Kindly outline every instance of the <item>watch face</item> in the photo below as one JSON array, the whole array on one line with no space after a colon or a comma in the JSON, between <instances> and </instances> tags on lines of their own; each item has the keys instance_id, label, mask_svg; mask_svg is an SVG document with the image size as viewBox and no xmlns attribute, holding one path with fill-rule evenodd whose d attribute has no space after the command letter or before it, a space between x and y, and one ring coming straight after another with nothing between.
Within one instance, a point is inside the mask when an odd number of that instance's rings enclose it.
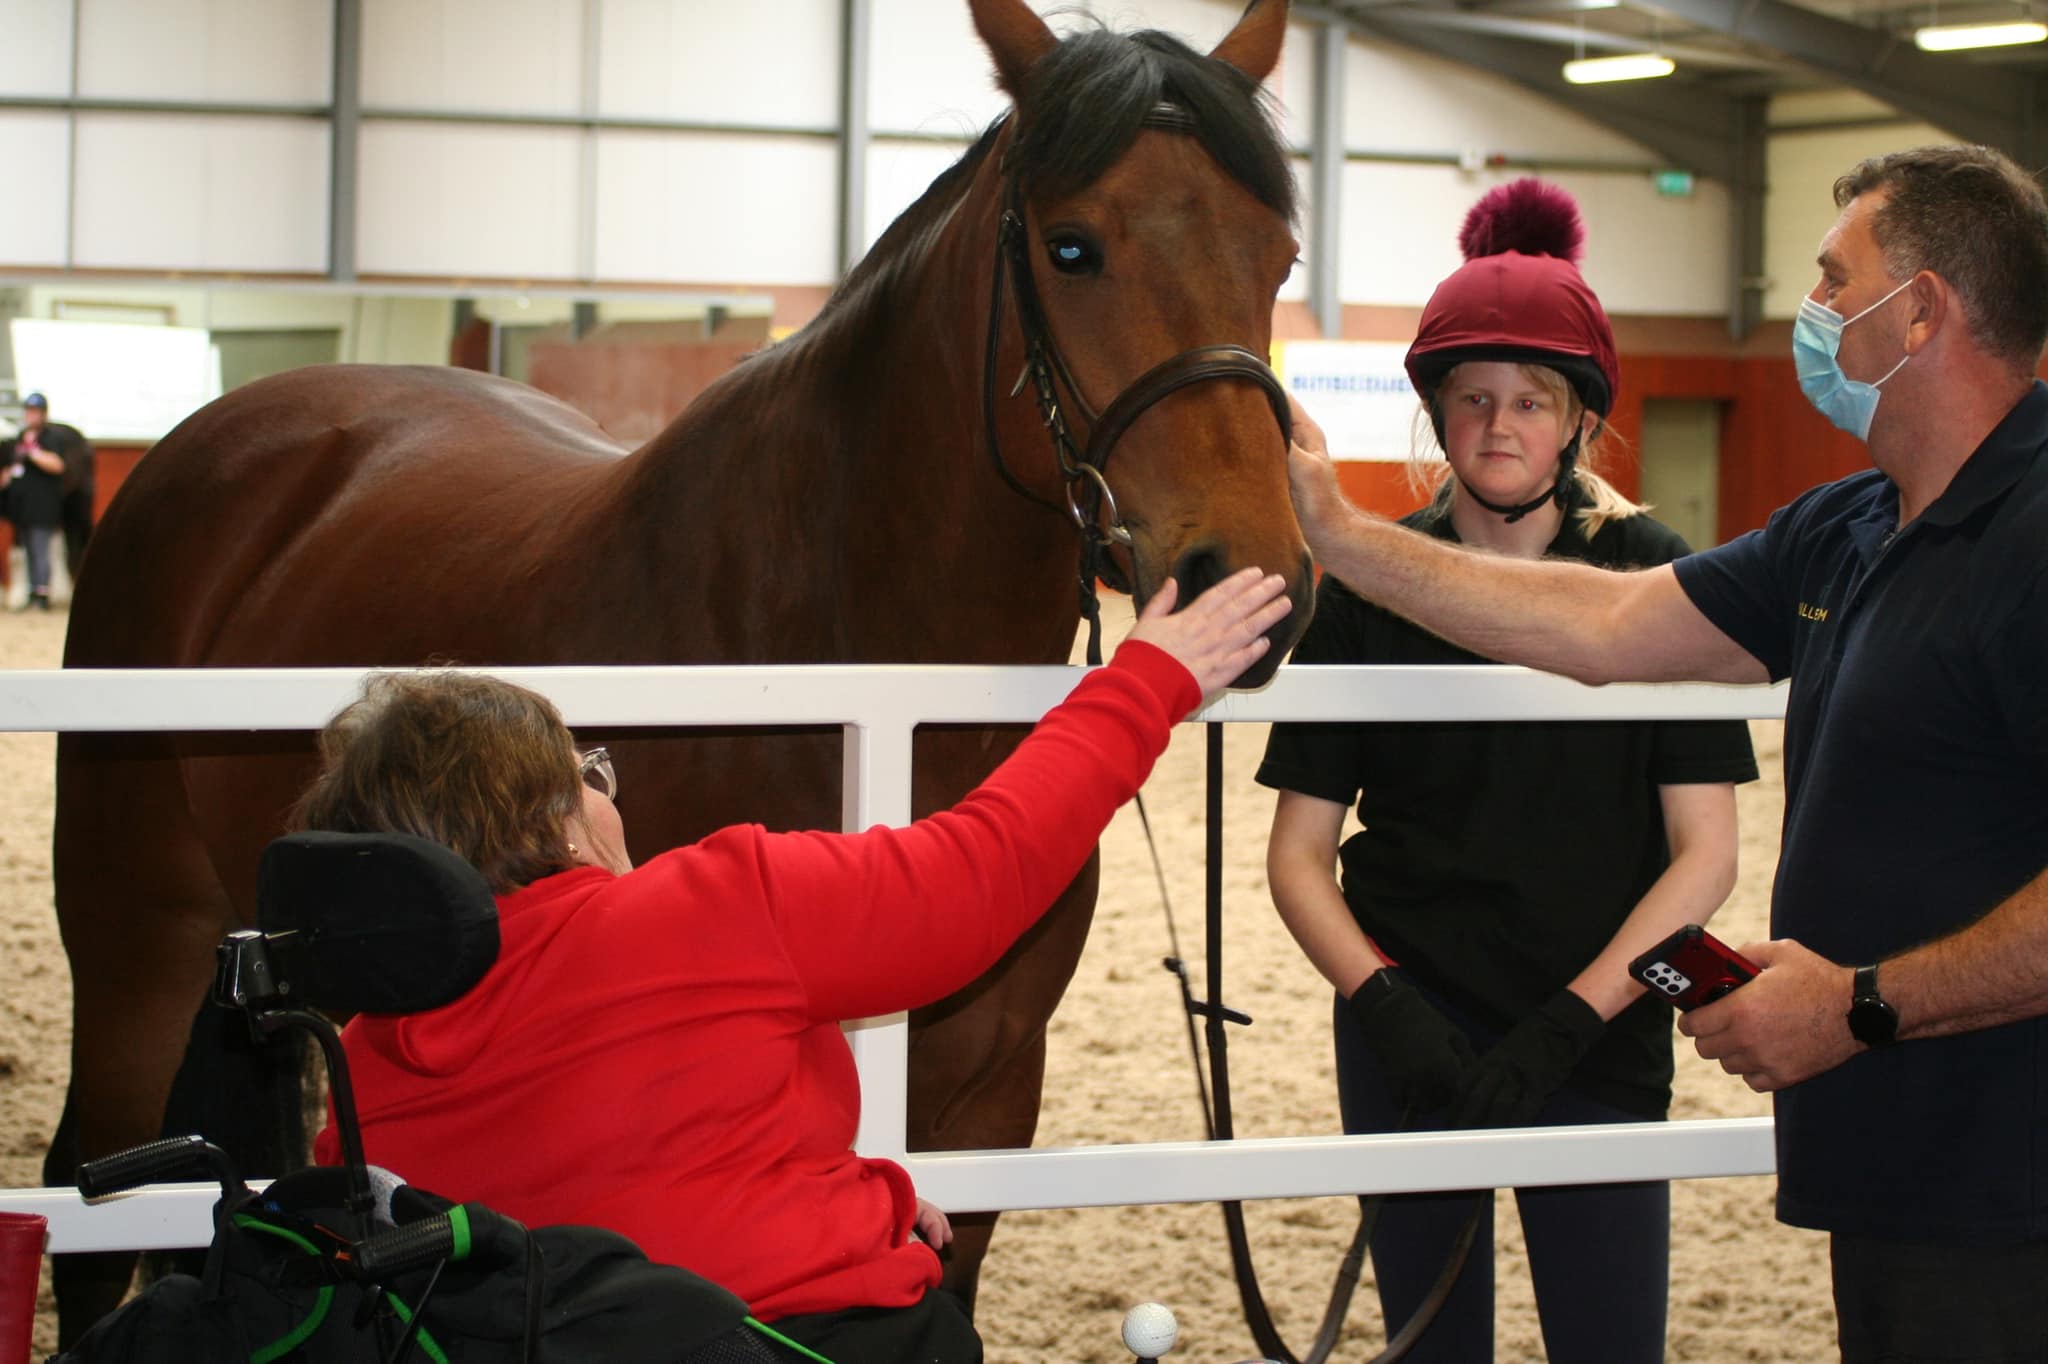
<instances>
[{"instance_id":1,"label":"watch face","mask_svg":"<svg viewBox=\"0 0 2048 1364\"><path fill-rule=\"evenodd\" d=\"M1897 1011L1880 997L1869 996L1856 999L1849 1014L1849 1025L1853 1036L1867 1045L1878 1047L1895 1041L1898 1023Z\"/></svg>"}]
</instances>

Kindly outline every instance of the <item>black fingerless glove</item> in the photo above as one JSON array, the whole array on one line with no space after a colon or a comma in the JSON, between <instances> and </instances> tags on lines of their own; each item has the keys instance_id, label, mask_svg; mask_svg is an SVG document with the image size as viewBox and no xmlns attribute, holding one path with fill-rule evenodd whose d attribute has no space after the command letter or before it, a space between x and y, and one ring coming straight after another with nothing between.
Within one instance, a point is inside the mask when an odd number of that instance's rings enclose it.
<instances>
[{"instance_id":1,"label":"black fingerless glove","mask_svg":"<svg viewBox=\"0 0 2048 1364\"><path fill-rule=\"evenodd\" d=\"M1347 1000L1351 1013L1383 1073L1395 1101L1409 1120L1422 1113L1444 1108L1458 1092L1475 1055L1466 1037L1393 967L1374 972Z\"/></svg>"},{"instance_id":2,"label":"black fingerless glove","mask_svg":"<svg viewBox=\"0 0 2048 1364\"><path fill-rule=\"evenodd\" d=\"M1451 1124L1460 1127L1506 1127L1528 1125L1601 1036L1606 1024L1595 1009L1567 988L1556 993L1534 1013L1521 1020L1471 1069L1451 1106Z\"/></svg>"}]
</instances>

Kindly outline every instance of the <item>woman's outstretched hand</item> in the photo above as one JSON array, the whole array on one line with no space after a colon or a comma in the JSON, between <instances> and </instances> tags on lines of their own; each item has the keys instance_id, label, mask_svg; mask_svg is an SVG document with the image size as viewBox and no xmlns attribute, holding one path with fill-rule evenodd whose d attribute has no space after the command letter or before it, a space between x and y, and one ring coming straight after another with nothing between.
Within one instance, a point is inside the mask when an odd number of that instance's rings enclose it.
<instances>
[{"instance_id":1,"label":"woman's outstretched hand","mask_svg":"<svg viewBox=\"0 0 2048 1364\"><path fill-rule=\"evenodd\" d=\"M1282 576L1247 567L1206 590L1185 608L1177 611L1178 583L1169 576L1146 604L1128 638L1145 641L1173 656L1194 675L1207 705L1271 647L1265 633L1292 610Z\"/></svg>"}]
</instances>

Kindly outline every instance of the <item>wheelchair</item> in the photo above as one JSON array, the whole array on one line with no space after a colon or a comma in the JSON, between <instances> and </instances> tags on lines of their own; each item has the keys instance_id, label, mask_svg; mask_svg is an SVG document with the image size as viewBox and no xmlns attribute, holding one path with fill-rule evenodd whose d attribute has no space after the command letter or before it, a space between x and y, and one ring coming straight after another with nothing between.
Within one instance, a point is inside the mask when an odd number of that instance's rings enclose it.
<instances>
[{"instance_id":1,"label":"wheelchair","mask_svg":"<svg viewBox=\"0 0 2048 1364\"><path fill-rule=\"evenodd\" d=\"M198 1176L216 1178L222 1188L203 1274L165 1276L103 1320L51 1364L152 1364L156 1361L309 1364L608 1360L695 1364L764 1364L820 1357L754 1321L739 1297L679 1267L651 1263L630 1240L599 1228L562 1226L529 1229L476 1203L462 1204L412 1188L366 1163L344 1052L328 1014L411 1013L452 1002L476 984L496 960L499 943L496 900L474 867L439 844L404 835L315 833L281 837L264 850L259 877L259 929L233 932L219 945L212 1003L242 1013L258 1038L292 1027L312 1034L323 1052L344 1160L340 1167L300 1170L252 1192L219 1149L196 1135L159 1141L80 1166L77 1187L90 1200L159 1181Z\"/></svg>"}]
</instances>

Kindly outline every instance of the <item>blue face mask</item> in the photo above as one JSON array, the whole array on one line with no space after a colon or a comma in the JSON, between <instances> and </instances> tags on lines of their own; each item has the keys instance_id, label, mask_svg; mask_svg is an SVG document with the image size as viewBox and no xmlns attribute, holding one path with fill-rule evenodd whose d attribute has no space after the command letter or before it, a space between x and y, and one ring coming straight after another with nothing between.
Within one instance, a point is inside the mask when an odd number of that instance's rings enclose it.
<instances>
[{"instance_id":1,"label":"blue face mask","mask_svg":"<svg viewBox=\"0 0 2048 1364\"><path fill-rule=\"evenodd\" d=\"M1873 383L1847 379L1836 358L1844 329L1884 304L1908 286L1909 280L1848 320L1809 296L1802 300L1794 325L1792 343L1799 385L1810 402L1836 427L1866 442L1880 397L1880 386L1899 371L1911 356L1905 356L1888 372Z\"/></svg>"}]
</instances>

